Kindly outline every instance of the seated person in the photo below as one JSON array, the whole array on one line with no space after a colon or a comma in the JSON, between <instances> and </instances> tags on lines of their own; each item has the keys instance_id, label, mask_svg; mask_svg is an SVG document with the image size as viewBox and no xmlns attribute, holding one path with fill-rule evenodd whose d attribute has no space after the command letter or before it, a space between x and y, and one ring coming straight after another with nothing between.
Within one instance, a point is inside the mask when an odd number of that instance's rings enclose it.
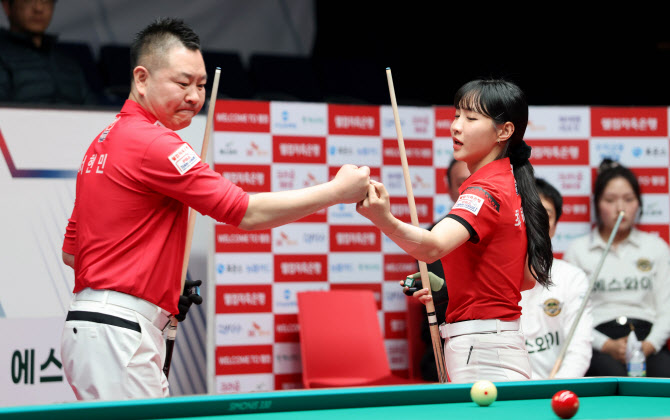
<instances>
[{"instance_id":1,"label":"seated person","mask_svg":"<svg viewBox=\"0 0 670 420\"><path fill-rule=\"evenodd\" d=\"M522 308L521 322L524 333L533 371L533 379L548 379L555 363L566 342L567 337L587 291L589 280L581 269L560 259L554 259L551 271L552 285L547 289L538 284L532 289L521 292L522 299L519 304ZM587 304L560 366L554 378L570 378L583 377L587 370L591 359L591 331L593 324L590 304ZM553 186L542 179L536 179L536 185L542 203L549 215L550 237L555 236L556 225L562 213L562 196Z\"/></svg>"},{"instance_id":2,"label":"seated person","mask_svg":"<svg viewBox=\"0 0 670 420\"><path fill-rule=\"evenodd\" d=\"M631 170L616 162L606 159L601 164L594 185L594 199L596 226L590 233L575 240L564 255L566 260L580 267L589 275L594 272L613 230L620 211L625 214L616 233L609 251L594 286L591 297L593 308L593 355L587 376L627 376L626 357L627 339L632 327L646 357L647 377L670 377L670 353L666 344L670 334L670 270L670 251L666 242L657 236L635 229L635 223L641 212L642 202L639 183Z\"/></svg>"},{"instance_id":3,"label":"seated person","mask_svg":"<svg viewBox=\"0 0 670 420\"><path fill-rule=\"evenodd\" d=\"M2 4L10 24L9 30L0 28L0 102L36 103L51 104L96 104L96 99L86 81L82 70L76 62L57 50L56 36L45 34L54 12L55 0L2 0Z\"/></svg>"}]
</instances>

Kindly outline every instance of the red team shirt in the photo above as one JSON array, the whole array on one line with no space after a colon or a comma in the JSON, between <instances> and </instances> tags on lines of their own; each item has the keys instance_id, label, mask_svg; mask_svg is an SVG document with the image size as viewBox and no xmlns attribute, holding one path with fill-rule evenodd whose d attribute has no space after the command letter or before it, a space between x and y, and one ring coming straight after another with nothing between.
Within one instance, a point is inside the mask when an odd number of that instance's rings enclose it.
<instances>
[{"instance_id":1,"label":"red team shirt","mask_svg":"<svg viewBox=\"0 0 670 420\"><path fill-rule=\"evenodd\" d=\"M238 226L247 211L249 197L243 190L210 169L175 132L161 125L154 116L133 101L127 100L116 120L97 137L88 148L77 177L75 206L66 230L63 251L75 255L75 293L87 288L112 290L136 296L157 305L173 314L178 313L177 304L180 292L188 213L188 206L219 221Z\"/></svg>"},{"instance_id":2,"label":"red team shirt","mask_svg":"<svg viewBox=\"0 0 670 420\"><path fill-rule=\"evenodd\" d=\"M503 158L487 164L469 177L459 188L460 196L447 217L457 220L471 233L471 239L441 259L449 294L446 322L450 323L467 320L488 319L515 320L521 316L521 307L517 304L521 300L520 289L524 275L524 268L527 249L526 228L521 203L509 158Z\"/></svg>"}]
</instances>

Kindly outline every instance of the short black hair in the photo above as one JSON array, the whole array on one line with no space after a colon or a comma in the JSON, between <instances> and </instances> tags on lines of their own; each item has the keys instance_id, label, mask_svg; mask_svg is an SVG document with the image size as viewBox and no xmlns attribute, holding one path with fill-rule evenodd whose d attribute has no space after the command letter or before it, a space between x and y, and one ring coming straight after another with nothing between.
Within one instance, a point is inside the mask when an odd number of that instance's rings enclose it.
<instances>
[{"instance_id":1,"label":"short black hair","mask_svg":"<svg viewBox=\"0 0 670 420\"><path fill-rule=\"evenodd\" d=\"M605 157L599 166L598 171L594 185L594 203L596 220L599 226L602 222L600 218L598 203L608 183L612 180L619 177L625 179L630 185L639 203L640 215L642 214L642 205L641 190L637 178L631 170L618 162Z\"/></svg>"},{"instance_id":2,"label":"short black hair","mask_svg":"<svg viewBox=\"0 0 670 420\"><path fill-rule=\"evenodd\" d=\"M535 182L538 193L542 196L551 201L554 206L556 214L556 223L561 218L562 212L563 199L561 194L555 187L545 180L541 178L536 178Z\"/></svg>"},{"instance_id":3,"label":"short black hair","mask_svg":"<svg viewBox=\"0 0 670 420\"><path fill-rule=\"evenodd\" d=\"M145 56L156 55L160 58L164 58L165 53L175 42L179 42L186 48L193 51L200 50L200 41L199 37L182 19L174 18L158 18L138 33L136 35L131 45L130 51L131 79L133 70L138 66L141 59Z\"/></svg>"}]
</instances>

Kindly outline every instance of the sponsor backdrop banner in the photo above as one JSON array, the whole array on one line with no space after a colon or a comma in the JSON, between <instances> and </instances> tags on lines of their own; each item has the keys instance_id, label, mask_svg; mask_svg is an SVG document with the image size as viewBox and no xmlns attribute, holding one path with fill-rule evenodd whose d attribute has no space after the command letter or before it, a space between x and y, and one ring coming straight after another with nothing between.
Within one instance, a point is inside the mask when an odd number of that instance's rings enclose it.
<instances>
[{"instance_id":1,"label":"sponsor backdrop banner","mask_svg":"<svg viewBox=\"0 0 670 420\"><path fill-rule=\"evenodd\" d=\"M189 274L205 281L206 311L195 307L179 333L170 379L173 396L206 392L230 393L302 387L296 295L304 290L371 289L377 300L380 321L392 370L407 375L406 301L396 281L417 270L416 262L348 205L336 205L287 226L248 233L201 217L196 226ZM62 374L59 333L71 296L73 273L61 261L62 236L74 201L75 177L88 143L115 118L117 111L86 111L0 107L0 186L4 199L0 201L0 265L4 287L0 291L0 365L6 374L0 382L0 405L70 401L74 397ZM410 220L391 107L243 101L218 101L210 156L215 169L251 193L301 188L330 180L342 164L369 165L373 179L383 181L392 196L392 211L399 219ZM553 244L559 257L573 239L589 231L594 212L590 197L597 166L605 156L623 162L635 171L643 191L644 211L639 227L668 240L670 213L668 174L669 159L668 108L531 107L526 139L532 146L536 173L556 186L565 196L564 214ZM453 154L449 129L455 111L450 107L399 107L419 219L425 228L445 215L453 204L446 193L445 172ZM204 129L204 116L178 134L199 152Z\"/></svg>"},{"instance_id":2,"label":"sponsor backdrop banner","mask_svg":"<svg viewBox=\"0 0 670 420\"><path fill-rule=\"evenodd\" d=\"M416 262L356 212L354 204L339 204L290 225L259 232L245 232L223 224L215 227L216 314L214 320L214 393L227 393L302 388L297 303L297 293L309 290L362 289L373 290L378 304L380 322L392 370L401 375L408 375L407 331L406 318L406 300L396 282L417 270ZM391 107L244 101L219 101L216 106L213 148L215 169L251 193L308 187L332 179L341 165L348 163L370 166L372 178L383 182L391 195L391 210L396 217L409 222L410 217ZM533 148L532 159L537 175L548 180L565 196L564 213L554 240L554 251L559 258L573 239L590 231L593 214L591 193L597 167L603 158L610 157L630 167L638 177L643 191L644 213L639 226L668 240L669 205L668 194L668 108L531 107L526 139ZM453 157L450 129L454 107L399 107L399 111L419 221L425 228L445 216L452 205L445 183L446 168Z\"/></svg>"}]
</instances>

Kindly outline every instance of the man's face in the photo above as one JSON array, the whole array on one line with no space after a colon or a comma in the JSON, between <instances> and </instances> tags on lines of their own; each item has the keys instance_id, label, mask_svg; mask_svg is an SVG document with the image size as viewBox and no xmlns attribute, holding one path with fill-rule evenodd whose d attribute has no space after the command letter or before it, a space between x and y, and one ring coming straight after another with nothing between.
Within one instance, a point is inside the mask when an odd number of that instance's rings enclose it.
<instances>
[{"instance_id":1,"label":"man's face","mask_svg":"<svg viewBox=\"0 0 670 420\"><path fill-rule=\"evenodd\" d=\"M43 34L49 25L53 15L54 9L54 0L13 0L11 3L7 0L2 0L3 7L10 23L10 30L14 32L18 32L36 34Z\"/></svg>"},{"instance_id":2,"label":"man's face","mask_svg":"<svg viewBox=\"0 0 670 420\"><path fill-rule=\"evenodd\" d=\"M453 202L456 202L459 196L459 189L460 187L470 175L466 162L461 162L459 161L453 166L448 179L449 185L449 195Z\"/></svg>"},{"instance_id":3,"label":"man's face","mask_svg":"<svg viewBox=\"0 0 670 420\"><path fill-rule=\"evenodd\" d=\"M192 119L200 110L204 104L205 98L205 85L207 77L203 59L200 50L190 50L180 44L170 48L163 64L146 70L147 74L143 80L135 83L138 91L144 98L144 106L165 126L173 130L178 130L189 126Z\"/></svg>"},{"instance_id":4,"label":"man's face","mask_svg":"<svg viewBox=\"0 0 670 420\"><path fill-rule=\"evenodd\" d=\"M549 233L550 239L554 237L556 230L556 209L552 201L546 198L544 195L540 194L539 196L541 200L543 206L547 212L549 220Z\"/></svg>"}]
</instances>

